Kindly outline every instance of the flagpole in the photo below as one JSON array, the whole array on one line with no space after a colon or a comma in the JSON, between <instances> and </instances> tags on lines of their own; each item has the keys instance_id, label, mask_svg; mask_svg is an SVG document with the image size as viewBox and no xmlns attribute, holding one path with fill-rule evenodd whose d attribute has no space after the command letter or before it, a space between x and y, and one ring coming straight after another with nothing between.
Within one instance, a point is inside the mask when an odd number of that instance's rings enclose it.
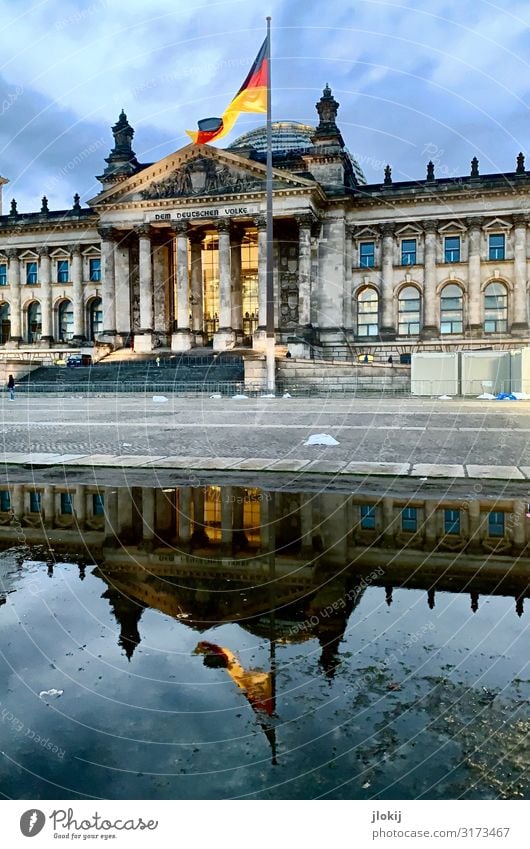
<instances>
[{"instance_id":1,"label":"flagpole","mask_svg":"<svg viewBox=\"0 0 530 849\"><path fill-rule=\"evenodd\" d=\"M270 29L271 17L267 16L267 43L266 47L267 67L267 110L266 133L266 237L267 241L266 262L266 353L267 379L267 392L275 395L275 339L274 316L274 288L273 265L273 237L272 152L271 96L271 46Z\"/></svg>"}]
</instances>

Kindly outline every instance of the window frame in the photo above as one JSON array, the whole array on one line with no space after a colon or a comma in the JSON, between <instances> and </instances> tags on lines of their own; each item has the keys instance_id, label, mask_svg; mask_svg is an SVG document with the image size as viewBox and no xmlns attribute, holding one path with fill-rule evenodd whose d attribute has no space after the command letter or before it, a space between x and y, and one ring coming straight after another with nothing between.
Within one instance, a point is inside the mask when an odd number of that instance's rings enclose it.
<instances>
[{"instance_id":1,"label":"window frame","mask_svg":"<svg viewBox=\"0 0 530 849\"><path fill-rule=\"evenodd\" d=\"M488 233L488 261L504 261L506 258L506 233ZM492 245L492 239L498 239L502 240L502 246L500 245L496 246ZM500 252L500 256L498 252Z\"/></svg>"},{"instance_id":2,"label":"window frame","mask_svg":"<svg viewBox=\"0 0 530 849\"><path fill-rule=\"evenodd\" d=\"M420 335L422 327L422 294L418 288L409 283L401 288L397 296L398 306L398 336L414 337ZM418 297L413 298L406 298L402 297L403 292L409 289L415 291ZM417 302L418 306L416 309L403 309L401 305ZM417 320L410 320L406 318L410 315L417 316ZM411 331L411 326L417 326L417 331ZM405 332L402 328L406 325L407 329Z\"/></svg>"},{"instance_id":3,"label":"window frame","mask_svg":"<svg viewBox=\"0 0 530 849\"><path fill-rule=\"evenodd\" d=\"M379 294L376 289L370 286L365 286L357 293L356 300L356 312L357 336L364 338L371 338L379 335ZM375 304L375 310L363 311L360 307L361 304ZM370 293L374 296L369 299L363 300L362 297L365 293ZM360 318L372 317L371 321L361 321ZM361 332L361 328L367 328L368 332L365 333ZM372 319L375 315L375 323Z\"/></svg>"},{"instance_id":4,"label":"window frame","mask_svg":"<svg viewBox=\"0 0 530 849\"><path fill-rule=\"evenodd\" d=\"M42 492L33 490L29 494L29 512L31 513L40 514L42 511Z\"/></svg>"},{"instance_id":5,"label":"window frame","mask_svg":"<svg viewBox=\"0 0 530 849\"><path fill-rule=\"evenodd\" d=\"M464 294L460 286L455 282L447 282L440 292L440 335L459 335L463 334L464 326ZM455 296L444 295L444 292L450 287L455 287L459 293L458 298L460 302L460 306L452 307L444 306L444 301L456 300ZM450 324L451 330L444 330L444 325ZM459 329L452 328L454 324L459 325ZM459 318L455 317L459 312ZM454 315L446 315L451 313Z\"/></svg>"},{"instance_id":6,"label":"window frame","mask_svg":"<svg viewBox=\"0 0 530 849\"><path fill-rule=\"evenodd\" d=\"M375 240L370 241L366 240L359 243L359 268L375 268ZM369 247L370 245L372 249L371 253L363 254L363 248ZM366 262L363 260L367 260Z\"/></svg>"},{"instance_id":7,"label":"window frame","mask_svg":"<svg viewBox=\"0 0 530 849\"><path fill-rule=\"evenodd\" d=\"M376 504L362 504L360 507L360 526L362 530L376 530Z\"/></svg>"},{"instance_id":8,"label":"window frame","mask_svg":"<svg viewBox=\"0 0 530 849\"><path fill-rule=\"evenodd\" d=\"M401 250L401 266L412 266L417 265L418 242L417 238L402 238L400 246ZM405 243L414 244L414 249L405 249ZM413 257L413 261L410 261L410 257Z\"/></svg>"},{"instance_id":9,"label":"window frame","mask_svg":"<svg viewBox=\"0 0 530 849\"><path fill-rule=\"evenodd\" d=\"M69 259L63 257L56 260L56 282L60 284L70 283L70 263Z\"/></svg>"},{"instance_id":10,"label":"window frame","mask_svg":"<svg viewBox=\"0 0 530 849\"><path fill-rule=\"evenodd\" d=\"M92 282L101 282L101 257L89 257L88 261L89 281ZM94 271L92 263L98 263L98 268Z\"/></svg>"},{"instance_id":11,"label":"window frame","mask_svg":"<svg viewBox=\"0 0 530 849\"><path fill-rule=\"evenodd\" d=\"M444 263L447 264L459 263L461 260L461 235L446 235L444 238ZM449 241L457 241L457 247L449 248L448 245Z\"/></svg>"},{"instance_id":12,"label":"window frame","mask_svg":"<svg viewBox=\"0 0 530 849\"><path fill-rule=\"evenodd\" d=\"M25 278L26 284L31 286L38 285L39 281L38 276L38 262L35 260L27 260L25 263ZM34 266L34 271L30 271L30 266ZM34 277L34 279L30 279L30 277Z\"/></svg>"},{"instance_id":13,"label":"window frame","mask_svg":"<svg viewBox=\"0 0 530 849\"><path fill-rule=\"evenodd\" d=\"M0 261L0 286L8 286L8 266L7 262ZM3 272L2 269L6 269Z\"/></svg>"},{"instance_id":14,"label":"window frame","mask_svg":"<svg viewBox=\"0 0 530 849\"><path fill-rule=\"evenodd\" d=\"M502 280L491 280L485 287L483 291L483 309L484 313L483 324L483 331L485 334L494 333L508 333L508 287ZM495 286L500 286L503 290L503 294L487 294L488 289ZM495 306L488 306L488 298L496 300ZM502 298L502 305L499 306L498 299ZM503 317L497 317L496 313L502 313ZM488 325L493 325L493 327L488 327ZM490 312L490 317L487 316Z\"/></svg>"},{"instance_id":15,"label":"window frame","mask_svg":"<svg viewBox=\"0 0 530 849\"><path fill-rule=\"evenodd\" d=\"M461 533L461 511L458 509L444 508L444 535L454 535L459 536ZM453 514L452 516L448 516L448 514ZM453 515L456 514L456 517Z\"/></svg>"},{"instance_id":16,"label":"window frame","mask_svg":"<svg viewBox=\"0 0 530 849\"><path fill-rule=\"evenodd\" d=\"M401 509L401 528L403 532L410 533L416 533L418 528L418 521L417 508L408 506Z\"/></svg>"}]
</instances>

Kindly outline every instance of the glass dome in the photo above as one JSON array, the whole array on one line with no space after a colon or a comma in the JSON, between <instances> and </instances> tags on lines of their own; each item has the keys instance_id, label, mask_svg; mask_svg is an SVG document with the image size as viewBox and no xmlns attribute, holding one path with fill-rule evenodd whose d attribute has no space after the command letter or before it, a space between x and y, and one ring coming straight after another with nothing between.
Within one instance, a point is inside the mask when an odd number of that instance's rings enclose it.
<instances>
[{"instance_id":1,"label":"glass dome","mask_svg":"<svg viewBox=\"0 0 530 849\"><path fill-rule=\"evenodd\" d=\"M278 155L287 154L291 152L310 152L313 148L312 137L317 129L313 126L293 121L274 121L272 125L272 153ZM266 127L262 126L240 136L229 145L228 149L236 151L241 148L252 148L259 154L266 155ZM366 184L366 180L360 166L350 153L346 150L347 155L352 165L355 176L359 184Z\"/></svg>"}]
</instances>

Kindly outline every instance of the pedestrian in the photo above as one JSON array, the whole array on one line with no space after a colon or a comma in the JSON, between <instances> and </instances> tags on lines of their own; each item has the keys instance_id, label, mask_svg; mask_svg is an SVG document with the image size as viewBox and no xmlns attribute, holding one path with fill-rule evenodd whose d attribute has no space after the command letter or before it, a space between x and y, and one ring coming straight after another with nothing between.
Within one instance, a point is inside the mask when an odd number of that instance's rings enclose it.
<instances>
[{"instance_id":1,"label":"pedestrian","mask_svg":"<svg viewBox=\"0 0 530 849\"><path fill-rule=\"evenodd\" d=\"M368 363L369 361L369 357L367 353L364 356L364 363Z\"/></svg>"},{"instance_id":2,"label":"pedestrian","mask_svg":"<svg viewBox=\"0 0 530 849\"><path fill-rule=\"evenodd\" d=\"M393 358L391 354L388 358L388 362L391 366L393 363Z\"/></svg>"},{"instance_id":3,"label":"pedestrian","mask_svg":"<svg viewBox=\"0 0 530 849\"><path fill-rule=\"evenodd\" d=\"M157 356L156 359L156 363L158 369L160 366L160 356Z\"/></svg>"},{"instance_id":4,"label":"pedestrian","mask_svg":"<svg viewBox=\"0 0 530 849\"><path fill-rule=\"evenodd\" d=\"M10 374L8 378L8 380L7 387L9 392L10 398L10 400L14 401L15 399L15 383L14 378L12 374Z\"/></svg>"}]
</instances>

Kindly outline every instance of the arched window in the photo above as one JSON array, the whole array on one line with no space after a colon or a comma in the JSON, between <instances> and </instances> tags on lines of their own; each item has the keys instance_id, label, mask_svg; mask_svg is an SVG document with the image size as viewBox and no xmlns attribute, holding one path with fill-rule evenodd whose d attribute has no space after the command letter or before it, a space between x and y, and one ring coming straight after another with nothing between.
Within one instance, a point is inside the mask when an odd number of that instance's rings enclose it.
<instances>
[{"instance_id":1,"label":"arched window","mask_svg":"<svg viewBox=\"0 0 530 849\"><path fill-rule=\"evenodd\" d=\"M406 286L400 291L398 301L398 335L407 336L419 335L421 324L421 296L419 290L412 286Z\"/></svg>"},{"instance_id":2,"label":"arched window","mask_svg":"<svg viewBox=\"0 0 530 849\"><path fill-rule=\"evenodd\" d=\"M357 332L358 336L377 336L379 332L378 315L379 298L376 290L372 288L365 288L359 294L357 298Z\"/></svg>"},{"instance_id":3,"label":"arched window","mask_svg":"<svg viewBox=\"0 0 530 849\"><path fill-rule=\"evenodd\" d=\"M484 333L507 332L508 295L506 286L499 282L493 282L488 285L484 292Z\"/></svg>"},{"instance_id":4,"label":"arched window","mask_svg":"<svg viewBox=\"0 0 530 849\"><path fill-rule=\"evenodd\" d=\"M440 330L441 334L459 334L463 333L463 296L462 289L457 284L449 283L442 289L440 301Z\"/></svg>"},{"instance_id":5,"label":"arched window","mask_svg":"<svg viewBox=\"0 0 530 849\"><path fill-rule=\"evenodd\" d=\"M6 344L10 337L11 322L10 321L10 306L6 303L2 303L0 306L0 344Z\"/></svg>"},{"instance_id":6,"label":"arched window","mask_svg":"<svg viewBox=\"0 0 530 849\"><path fill-rule=\"evenodd\" d=\"M40 340L42 331L41 308L41 304L37 301L32 301L28 307L27 313L28 337L28 343L34 343Z\"/></svg>"},{"instance_id":7,"label":"arched window","mask_svg":"<svg viewBox=\"0 0 530 849\"><path fill-rule=\"evenodd\" d=\"M64 342L71 340L73 337L73 306L71 300L64 300L59 304L58 311L58 337L59 341Z\"/></svg>"},{"instance_id":8,"label":"arched window","mask_svg":"<svg viewBox=\"0 0 530 849\"><path fill-rule=\"evenodd\" d=\"M103 325L102 302L101 298L97 297L91 300L88 307L88 319L89 337L91 341L95 341L97 336L103 332Z\"/></svg>"}]
</instances>

